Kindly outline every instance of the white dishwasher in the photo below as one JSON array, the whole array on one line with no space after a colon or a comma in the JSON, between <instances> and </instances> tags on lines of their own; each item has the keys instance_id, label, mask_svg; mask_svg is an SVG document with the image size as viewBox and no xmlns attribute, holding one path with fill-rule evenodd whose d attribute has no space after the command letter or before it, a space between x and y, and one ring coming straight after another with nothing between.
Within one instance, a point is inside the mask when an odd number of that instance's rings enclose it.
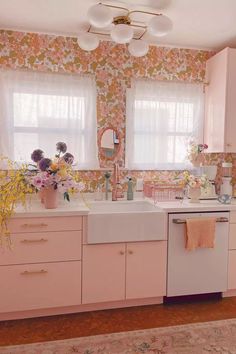
<instances>
[{"instance_id":1,"label":"white dishwasher","mask_svg":"<svg viewBox=\"0 0 236 354\"><path fill-rule=\"evenodd\" d=\"M213 293L222 292L227 290L227 277L228 255L229 214L229 212L205 212L203 213L191 213L169 214L168 258L167 297L176 296ZM216 217L215 248L201 248L191 251L185 249L185 226L187 218L200 218Z\"/></svg>"}]
</instances>

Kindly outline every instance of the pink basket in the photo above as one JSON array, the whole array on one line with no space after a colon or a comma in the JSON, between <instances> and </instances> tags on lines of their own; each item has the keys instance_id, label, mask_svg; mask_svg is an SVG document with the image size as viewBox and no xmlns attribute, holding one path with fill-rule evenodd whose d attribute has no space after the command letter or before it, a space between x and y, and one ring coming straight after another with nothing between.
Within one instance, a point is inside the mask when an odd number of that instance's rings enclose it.
<instances>
[{"instance_id":1,"label":"pink basket","mask_svg":"<svg viewBox=\"0 0 236 354\"><path fill-rule=\"evenodd\" d=\"M146 182L148 183L144 183L144 196L151 198L153 198L154 202L155 203L163 201L178 201L183 199L184 195L184 189L182 185L172 184L159 184L151 182Z\"/></svg>"}]
</instances>

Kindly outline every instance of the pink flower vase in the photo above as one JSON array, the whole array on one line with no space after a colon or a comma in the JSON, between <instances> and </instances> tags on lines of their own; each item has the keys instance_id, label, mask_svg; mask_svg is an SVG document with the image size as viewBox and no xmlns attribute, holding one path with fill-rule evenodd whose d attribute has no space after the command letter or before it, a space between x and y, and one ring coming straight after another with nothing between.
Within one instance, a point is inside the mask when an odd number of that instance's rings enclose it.
<instances>
[{"instance_id":1,"label":"pink flower vase","mask_svg":"<svg viewBox=\"0 0 236 354\"><path fill-rule=\"evenodd\" d=\"M192 162L191 160L193 166L195 167L199 167L203 164L204 160L204 158L203 154L199 153L193 160L192 158Z\"/></svg>"},{"instance_id":2,"label":"pink flower vase","mask_svg":"<svg viewBox=\"0 0 236 354\"><path fill-rule=\"evenodd\" d=\"M44 205L46 209L54 209L58 207L58 189L54 189L54 186L50 186L44 189L43 197L44 201Z\"/></svg>"},{"instance_id":3,"label":"pink flower vase","mask_svg":"<svg viewBox=\"0 0 236 354\"><path fill-rule=\"evenodd\" d=\"M190 199L190 202L193 203L199 203L200 201L201 192L201 188L199 187L189 187L188 191L188 195Z\"/></svg>"}]
</instances>

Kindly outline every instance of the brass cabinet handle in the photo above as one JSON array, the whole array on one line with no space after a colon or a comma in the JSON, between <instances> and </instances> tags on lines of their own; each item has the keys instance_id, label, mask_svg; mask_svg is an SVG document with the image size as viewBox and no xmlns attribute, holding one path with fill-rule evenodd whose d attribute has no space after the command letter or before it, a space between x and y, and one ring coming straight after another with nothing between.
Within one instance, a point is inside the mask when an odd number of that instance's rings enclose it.
<instances>
[{"instance_id":1,"label":"brass cabinet handle","mask_svg":"<svg viewBox=\"0 0 236 354\"><path fill-rule=\"evenodd\" d=\"M49 241L46 239L42 238L40 239L24 239L19 242L26 244L37 243L43 243Z\"/></svg>"},{"instance_id":2,"label":"brass cabinet handle","mask_svg":"<svg viewBox=\"0 0 236 354\"><path fill-rule=\"evenodd\" d=\"M47 227L48 225L49 224L42 223L28 224L27 223L25 224L20 225L25 228L32 227Z\"/></svg>"},{"instance_id":3,"label":"brass cabinet handle","mask_svg":"<svg viewBox=\"0 0 236 354\"><path fill-rule=\"evenodd\" d=\"M229 143L226 144L227 147L231 147L233 145Z\"/></svg>"},{"instance_id":4,"label":"brass cabinet handle","mask_svg":"<svg viewBox=\"0 0 236 354\"><path fill-rule=\"evenodd\" d=\"M48 271L43 269L36 271L27 271L27 270L20 273L22 275L33 275L44 274L48 273Z\"/></svg>"},{"instance_id":5,"label":"brass cabinet handle","mask_svg":"<svg viewBox=\"0 0 236 354\"><path fill-rule=\"evenodd\" d=\"M133 251L132 250L128 250L128 252L131 256L133 253Z\"/></svg>"},{"instance_id":6,"label":"brass cabinet handle","mask_svg":"<svg viewBox=\"0 0 236 354\"><path fill-rule=\"evenodd\" d=\"M123 251L118 252L121 254L119 255L124 255L126 253Z\"/></svg>"}]
</instances>

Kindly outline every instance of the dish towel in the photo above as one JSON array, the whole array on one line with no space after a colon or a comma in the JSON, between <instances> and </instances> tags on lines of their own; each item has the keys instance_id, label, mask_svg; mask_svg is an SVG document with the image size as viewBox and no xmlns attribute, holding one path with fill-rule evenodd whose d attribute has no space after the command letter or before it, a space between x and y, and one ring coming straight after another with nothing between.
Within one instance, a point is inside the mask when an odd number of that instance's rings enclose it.
<instances>
[{"instance_id":1,"label":"dish towel","mask_svg":"<svg viewBox=\"0 0 236 354\"><path fill-rule=\"evenodd\" d=\"M185 248L188 250L193 250L197 248L214 248L215 236L215 227L216 219L214 218L196 218L192 219L186 219L186 244Z\"/></svg>"}]
</instances>

